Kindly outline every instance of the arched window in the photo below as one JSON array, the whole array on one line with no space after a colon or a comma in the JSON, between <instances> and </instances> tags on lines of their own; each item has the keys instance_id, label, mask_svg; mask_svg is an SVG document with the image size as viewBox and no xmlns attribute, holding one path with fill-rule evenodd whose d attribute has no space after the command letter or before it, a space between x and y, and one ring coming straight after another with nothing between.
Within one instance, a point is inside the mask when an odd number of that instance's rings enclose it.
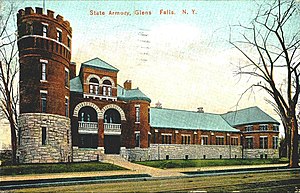
<instances>
[{"instance_id":1,"label":"arched window","mask_svg":"<svg viewBox=\"0 0 300 193\"><path fill-rule=\"evenodd\" d=\"M98 93L99 89L99 81L95 78L91 78L89 81L89 92L92 94L96 94L96 96L99 92Z\"/></svg>"},{"instance_id":2,"label":"arched window","mask_svg":"<svg viewBox=\"0 0 300 193\"><path fill-rule=\"evenodd\" d=\"M103 87L102 92L103 90L103 96L112 96L112 90L111 86L112 88L112 83L108 80L104 80L103 83Z\"/></svg>"}]
</instances>

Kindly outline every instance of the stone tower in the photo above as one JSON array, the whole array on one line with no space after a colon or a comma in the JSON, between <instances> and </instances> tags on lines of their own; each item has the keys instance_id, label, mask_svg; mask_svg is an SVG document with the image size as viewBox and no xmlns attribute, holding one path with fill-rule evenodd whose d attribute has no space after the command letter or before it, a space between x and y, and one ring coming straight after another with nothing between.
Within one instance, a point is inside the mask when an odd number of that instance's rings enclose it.
<instances>
[{"instance_id":1,"label":"stone tower","mask_svg":"<svg viewBox=\"0 0 300 193\"><path fill-rule=\"evenodd\" d=\"M62 16L58 15L54 18L54 12L49 10L44 14L42 8L35 8L35 12L30 6L24 9L19 10L17 15L18 35L19 62L20 66L20 80L19 84L20 92L20 108L19 125L20 131L18 137L18 154L20 163L37 163L66 162L71 161L72 154L71 145L71 135L69 110L70 90L70 78L69 72L71 56L71 45L72 29L68 21L65 21Z\"/></svg>"}]
</instances>

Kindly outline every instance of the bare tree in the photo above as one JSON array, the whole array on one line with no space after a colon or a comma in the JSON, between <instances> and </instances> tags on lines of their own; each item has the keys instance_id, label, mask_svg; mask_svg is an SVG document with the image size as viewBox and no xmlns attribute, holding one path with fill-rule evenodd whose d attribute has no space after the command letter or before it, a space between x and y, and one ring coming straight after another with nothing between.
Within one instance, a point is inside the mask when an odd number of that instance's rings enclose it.
<instances>
[{"instance_id":1,"label":"bare tree","mask_svg":"<svg viewBox=\"0 0 300 193\"><path fill-rule=\"evenodd\" d=\"M298 167L299 156L298 151L298 124L296 111L296 107L299 99L300 85L299 81L300 71L300 26L293 28L293 25L299 23L299 2L292 0L275 0L271 5L268 1L260 6L255 17L251 22L249 26L240 24L232 27L237 27L242 31L240 40L233 40L231 34L230 39L230 43L245 57L247 62L239 67L237 73L242 76L248 76L256 80L247 90L257 87L266 91L272 99L267 102L273 105L277 112L280 116L285 130L285 136L288 142L289 152L289 163L290 167Z\"/></svg>"},{"instance_id":2,"label":"bare tree","mask_svg":"<svg viewBox=\"0 0 300 193\"><path fill-rule=\"evenodd\" d=\"M18 128L17 124L18 110L18 106L17 108L19 98L18 87L18 70L17 53L16 34L14 33L15 27L15 23L13 15L15 10L13 4L14 3L5 2L0 4L0 14L0 118L4 118L8 119L10 127L11 137L12 159L12 163L15 164L16 162L17 140Z\"/></svg>"}]
</instances>

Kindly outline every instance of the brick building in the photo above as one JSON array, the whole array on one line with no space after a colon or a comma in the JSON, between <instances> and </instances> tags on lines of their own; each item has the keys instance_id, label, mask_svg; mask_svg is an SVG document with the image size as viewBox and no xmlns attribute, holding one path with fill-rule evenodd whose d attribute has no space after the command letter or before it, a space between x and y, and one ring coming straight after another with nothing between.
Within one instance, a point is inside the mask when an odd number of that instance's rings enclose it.
<instances>
[{"instance_id":1,"label":"brick building","mask_svg":"<svg viewBox=\"0 0 300 193\"><path fill-rule=\"evenodd\" d=\"M220 115L221 114L204 113L201 109L195 112L154 107L150 107L151 100L139 88L132 88L130 80L125 81L122 87L118 82L118 69L97 57L81 64L80 71L76 73L76 64L71 62L71 51L72 29L68 21L58 14L55 18L53 12L49 10L44 14L42 8L33 9L29 7L18 11L18 39L20 70L20 108L18 146L18 155L21 163L68 162L92 161L101 160L104 154L117 154L129 160L185 159L208 159L270 157L278 157L278 122L269 116L257 107L254 107Z\"/></svg>"}]
</instances>

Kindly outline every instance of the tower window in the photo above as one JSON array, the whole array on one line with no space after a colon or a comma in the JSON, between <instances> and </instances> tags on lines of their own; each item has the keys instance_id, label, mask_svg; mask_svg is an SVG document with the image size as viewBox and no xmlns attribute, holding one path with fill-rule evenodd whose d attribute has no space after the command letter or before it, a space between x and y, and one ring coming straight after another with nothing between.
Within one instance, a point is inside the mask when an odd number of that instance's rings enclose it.
<instances>
[{"instance_id":1,"label":"tower window","mask_svg":"<svg viewBox=\"0 0 300 193\"><path fill-rule=\"evenodd\" d=\"M135 133L135 147L140 147L140 133Z\"/></svg>"},{"instance_id":2,"label":"tower window","mask_svg":"<svg viewBox=\"0 0 300 193\"><path fill-rule=\"evenodd\" d=\"M41 80L46 80L46 63L41 63Z\"/></svg>"},{"instance_id":3,"label":"tower window","mask_svg":"<svg viewBox=\"0 0 300 193\"><path fill-rule=\"evenodd\" d=\"M48 37L48 25L44 24L42 25L43 35L42 33L43 37Z\"/></svg>"},{"instance_id":4,"label":"tower window","mask_svg":"<svg viewBox=\"0 0 300 193\"><path fill-rule=\"evenodd\" d=\"M66 117L70 116L69 115L69 101L67 96L65 99L65 109Z\"/></svg>"},{"instance_id":5,"label":"tower window","mask_svg":"<svg viewBox=\"0 0 300 193\"><path fill-rule=\"evenodd\" d=\"M67 44L68 48L71 48L71 38L68 36Z\"/></svg>"},{"instance_id":6,"label":"tower window","mask_svg":"<svg viewBox=\"0 0 300 193\"><path fill-rule=\"evenodd\" d=\"M67 69L65 69L65 86L68 87L69 87L69 70Z\"/></svg>"},{"instance_id":7,"label":"tower window","mask_svg":"<svg viewBox=\"0 0 300 193\"><path fill-rule=\"evenodd\" d=\"M46 112L47 100L47 93L42 92L41 95L41 109L42 113L45 113Z\"/></svg>"},{"instance_id":8,"label":"tower window","mask_svg":"<svg viewBox=\"0 0 300 193\"><path fill-rule=\"evenodd\" d=\"M57 29L57 40L58 42L62 42L62 31L59 29Z\"/></svg>"},{"instance_id":9,"label":"tower window","mask_svg":"<svg viewBox=\"0 0 300 193\"><path fill-rule=\"evenodd\" d=\"M46 127L42 127L42 145L46 145L47 133Z\"/></svg>"},{"instance_id":10,"label":"tower window","mask_svg":"<svg viewBox=\"0 0 300 193\"><path fill-rule=\"evenodd\" d=\"M139 123L140 121L140 106L136 106L135 108L136 116L136 121L134 122Z\"/></svg>"}]
</instances>

